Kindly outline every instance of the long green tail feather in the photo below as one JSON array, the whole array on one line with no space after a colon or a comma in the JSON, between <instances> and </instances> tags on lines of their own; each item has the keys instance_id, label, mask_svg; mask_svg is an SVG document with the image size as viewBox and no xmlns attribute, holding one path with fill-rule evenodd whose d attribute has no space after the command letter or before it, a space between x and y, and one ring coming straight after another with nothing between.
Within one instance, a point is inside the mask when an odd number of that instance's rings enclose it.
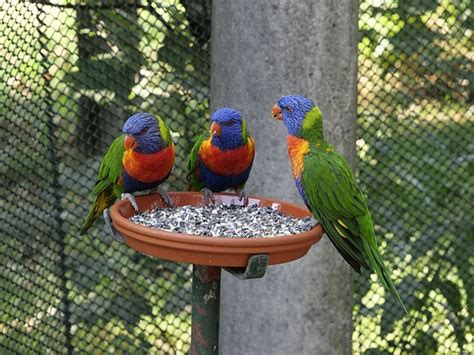
<instances>
[{"instance_id":1,"label":"long green tail feather","mask_svg":"<svg viewBox=\"0 0 474 355\"><path fill-rule=\"evenodd\" d=\"M363 247L366 255L368 257L369 263L372 268L376 273L378 278L387 291L389 291L399 302L403 308L406 314L408 314L408 311L401 298L386 268L378 250L377 242L374 233L373 228L362 228L360 233L365 233L364 238L362 238Z\"/></svg>"},{"instance_id":2,"label":"long green tail feather","mask_svg":"<svg viewBox=\"0 0 474 355\"><path fill-rule=\"evenodd\" d=\"M80 229L80 235L85 234L96 220L100 217L105 209L111 206L116 199L116 197L111 187L104 190L97 195L92 195L91 206L85 219Z\"/></svg>"},{"instance_id":3,"label":"long green tail feather","mask_svg":"<svg viewBox=\"0 0 474 355\"><path fill-rule=\"evenodd\" d=\"M80 229L79 234L82 235L86 234L89 229L98 217L97 212L97 196L92 203L92 204L84 221Z\"/></svg>"}]
</instances>

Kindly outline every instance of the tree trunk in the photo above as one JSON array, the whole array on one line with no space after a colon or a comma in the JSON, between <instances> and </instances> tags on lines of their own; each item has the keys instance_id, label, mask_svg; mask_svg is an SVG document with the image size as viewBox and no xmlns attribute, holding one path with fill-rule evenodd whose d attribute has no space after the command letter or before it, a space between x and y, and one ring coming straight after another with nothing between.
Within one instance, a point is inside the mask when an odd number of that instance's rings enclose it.
<instances>
[{"instance_id":1,"label":"tree trunk","mask_svg":"<svg viewBox=\"0 0 474 355\"><path fill-rule=\"evenodd\" d=\"M289 94L302 94L311 98L320 106L325 118L324 126L328 139L353 162L355 148L356 87L358 28L358 2L354 0L309 0L299 1L281 0L276 2L233 0L213 1L211 56L211 105L213 109L224 106L237 107L248 121L248 126L256 141L257 154L246 192L302 203L291 176L286 147L286 130L283 124L272 119L271 107L281 96ZM350 268L327 239L323 238L304 258L289 264L270 267L264 279L240 281L225 273L222 281L220 350L222 354L351 354L352 320L352 281Z\"/></svg>"}]
</instances>

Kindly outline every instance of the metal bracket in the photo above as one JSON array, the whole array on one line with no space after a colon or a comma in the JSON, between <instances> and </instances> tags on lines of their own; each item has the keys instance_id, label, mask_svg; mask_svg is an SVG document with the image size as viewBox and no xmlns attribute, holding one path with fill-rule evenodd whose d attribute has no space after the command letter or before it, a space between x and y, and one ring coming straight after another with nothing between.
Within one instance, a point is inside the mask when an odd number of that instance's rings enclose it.
<instances>
[{"instance_id":1,"label":"metal bracket","mask_svg":"<svg viewBox=\"0 0 474 355\"><path fill-rule=\"evenodd\" d=\"M269 256L266 254L259 254L257 255L251 255L248 260L245 268L229 267L223 269L225 270L234 276L242 280L249 279L254 279L261 278L265 275L267 268L269 260Z\"/></svg>"},{"instance_id":2,"label":"metal bracket","mask_svg":"<svg viewBox=\"0 0 474 355\"><path fill-rule=\"evenodd\" d=\"M108 231L112 238L114 240L121 243L124 243L124 239L120 232L119 232L113 227L110 215L110 212L108 208L103 211L103 217L105 224L106 230Z\"/></svg>"}]
</instances>

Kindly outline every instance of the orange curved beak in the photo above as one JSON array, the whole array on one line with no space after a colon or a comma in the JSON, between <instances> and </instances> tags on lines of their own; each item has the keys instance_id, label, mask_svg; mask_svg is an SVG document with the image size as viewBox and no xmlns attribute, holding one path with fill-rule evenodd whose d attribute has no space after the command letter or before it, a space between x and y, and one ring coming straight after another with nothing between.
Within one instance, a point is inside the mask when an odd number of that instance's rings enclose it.
<instances>
[{"instance_id":1,"label":"orange curved beak","mask_svg":"<svg viewBox=\"0 0 474 355\"><path fill-rule=\"evenodd\" d=\"M217 135L215 136L220 136L221 132L221 126L220 124L216 122L212 122L210 129L210 130L212 136Z\"/></svg>"},{"instance_id":2,"label":"orange curved beak","mask_svg":"<svg viewBox=\"0 0 474 355\"><path fill-rule=\"evenodd\" d=\"M281 120L283 119L282 116L281 109L277 104L273 106L272 110L272 114L275 119Z\"/></svg>"},{"instance_id":3,"label":"orange curved beak","mask_svg":"<svg viewBox=\"0 0 474 355\"><path fill-rule=\"evenodd\" d=\"M128 135L126 135L124 141L124 146L126 150L129 150L134 149L137 145L136 139L132 136Z\"/></svg>"}]
</instances>

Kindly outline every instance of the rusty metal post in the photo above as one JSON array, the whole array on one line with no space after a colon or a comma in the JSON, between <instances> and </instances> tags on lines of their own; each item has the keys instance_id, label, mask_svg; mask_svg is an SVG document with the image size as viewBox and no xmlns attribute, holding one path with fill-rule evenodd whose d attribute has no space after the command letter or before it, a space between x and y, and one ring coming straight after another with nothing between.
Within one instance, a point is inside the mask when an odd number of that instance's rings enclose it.
<instances>
[{"instance_id":1,"label":"rusty metal post","mask_svg":"<svg viewBox=\"0 0 474 355\"><path fill-rule=\"evenodd\" d=\"M219 325L220 289L221 271L221 267L214 267L198 265L193 265L192 294L192 328L191 351L191 355L197 355L218 354Z\"/></svg>"}]
</instances>

